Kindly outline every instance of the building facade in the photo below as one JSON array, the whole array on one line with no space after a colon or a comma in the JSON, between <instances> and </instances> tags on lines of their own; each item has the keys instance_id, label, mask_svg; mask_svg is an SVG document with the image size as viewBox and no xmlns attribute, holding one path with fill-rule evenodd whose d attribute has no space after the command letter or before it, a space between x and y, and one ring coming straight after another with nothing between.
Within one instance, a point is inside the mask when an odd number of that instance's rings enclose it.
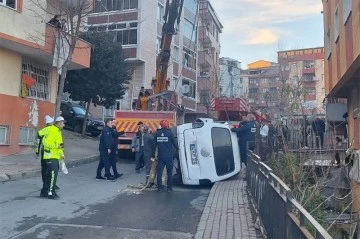
<instances>
[{"instance_id":1,"label":"building facade","mask_svg":"<svg viewBox=\"0 0 360 239\"><path fill-rule=\"evenodd\" d=\"M219 85L220 83L220 97L235 98L246 98L248 91L248 76L247 71L241 70L241 62L230 58L221 57L220 60Z\"/></svg>"},{"instance_id":2,"label":"building facade","mask_svg":"<svg viewBox=\"0 0 360 239\"><path fill-rule=\"evenodd\" d=\"M93 30L108 30L114 34L114 40L121 44L127 59L126 61L134 66L134 70L133 79L123 99L118 101L116 108L118 110L131 110L133 101L138 99L141 86L143 86L147 89L152 89L151 83L156 71L156 58L159 53L166 0L160 0L155 1L143 0L102 0L100 1L94 0L94 12L88 16L87 23L87 28ZM197 25L198 5L196 0L185 0L180 24L176 35L174 35L171 48L171 58L168 70L168 79L170 79L170 85L169 89L177 92L178 98L177 103L183 105L185 109L194 112L196 111L197 65Z\"/></svg>"},{"instance_id":3,"label":"building facade","mask_svg":"<svg viewBox=\"0 0 360 239\"><path fill-rule=\"evenodd\" d=\"M323 1L324 30L325 56L325 89L327 98L331 100L334 98L347 98L348 120L348 134L349 142L353 142L352 147L355 149L360 149L360 115L359 111L360 105L360 35L359 27L360 21L360 1L350 0L340 0L338 1L332 0Z\"/></svg>"},{"instance_id":4,"label":"building facade","mask_svg":"<svg viewBox=\"0 0 360 239\"><path fill-rule=\"evenodd\" d=\"M324 105L325 92L324 69L324 47L317 47L319 48L299 49L278 52L278 62L280 66L280 81L285 85L290 85L295 88L296 88L302 93L303 97L301 100L303 107L299 107L299 114L311 115L316 114L325 114Z\"/></svg>"},{"instance_id":5,"label":"building facade","mask_svg":"<svg viewBox=\"0 0 360 239\"><path fill-rule=\"evenodd\" d=\"M220 96L220 76L219 59L221 47L220 46L220 36L223 27L214 9L209 0L199 0L198 41L198 86L197 90L198 94L197 101L197 115L209 115L209 108L211 99Z\"/></svg>"},{"instance_id":6,"label":"building facade","mask_svg":"<svg viewBox=\"0 0 360 239\"><path fill-rule=\"evenodd\" d=\"M54 11L54 6L61 7L62 2L55 4L45 0L37 1L39 5L35 4L31 1L15 0L0 1L0 14L1 18L0 25L0 108L0 155L6 155L18 153L25 150L34 145L37 130L45 125L44 115L54 115L54 104L57 96L58 80L59 77L57 68L53 66L55 43L60 31L47 23L53 16L48 13ZM72 62L70 64L70 69L78 69L90 66L90 45L80 40L78 42L80 47L75 49ZM47 11L51 6L51 10Z\"/></svg>"},{"instance_id":7,"label":"building facade","mask_svg":"<svg viewBox=\"0 0 360 239\"><path fill-rule=\"evenodd\" d=\"M253 63L248 64L248 75L249 85L248 96L249 104L252 110L260 109L263 113L271 113L275 114L279 111L278 104L280 99L278 94L280 87L280 83L279 76L280 68L279 64L272 62L261 60Z\"/></svg>"}]
</instances>

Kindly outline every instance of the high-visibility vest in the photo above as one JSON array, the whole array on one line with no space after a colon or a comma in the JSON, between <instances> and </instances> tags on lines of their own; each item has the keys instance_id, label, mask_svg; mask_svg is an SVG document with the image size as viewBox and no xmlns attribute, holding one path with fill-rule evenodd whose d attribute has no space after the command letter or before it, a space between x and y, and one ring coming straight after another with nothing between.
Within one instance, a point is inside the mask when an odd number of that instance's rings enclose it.
<instances>
[{"instance_id":1,"label":"high-visibility vest","mask_svg":"<svg viewBox=\"0 0 360 239\"><path fill-rule=\"evenodd\" d=\"M62 136L61 129L56 126L57 125L53 125L49 127L48 128L46 136L45 134L43 139L44 151L44 159L61 159L64 154L63 144L63 140Z\"/></svg>"},{"instance_id":2,"label":"high-visibility vest","mask_svg":"<svg viewBox=\"0 0 360 239\"><path fill-rule=\"evenodd\" d=\"M47 135L48 130L51 125L46 125L45 127L38 131L38 136L36 148L36 153L39 154L41 149L42 147L43 149L43 145L42 141L45 135Z\"/></svg>"}]
</instances>

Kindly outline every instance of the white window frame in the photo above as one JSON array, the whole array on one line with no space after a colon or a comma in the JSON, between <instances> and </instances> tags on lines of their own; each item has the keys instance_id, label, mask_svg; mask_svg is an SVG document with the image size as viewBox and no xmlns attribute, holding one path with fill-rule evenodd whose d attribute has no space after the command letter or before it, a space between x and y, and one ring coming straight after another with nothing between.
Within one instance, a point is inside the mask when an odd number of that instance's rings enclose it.
<instances>
[{"instance_id":1,"label":"white window frame","mask_svg":"<svg viewBox=\"0 0 360 239\"><path fill-rule=\"evenodd\" d=\"M183 94L185 97L189 98L196 99L196 81L192 80L188 78L183 77L182 81L182 85L185 85L186 83L185 84L186 80L189 84L188 85L190 86L189 93Z\"/></svg>"},{"instance_id":2,"label":"white window frame","mask_svg":"<svg viewBox=\"0 0 360 239\"><path fill-rule=\"evenodd\" d=\"M4 129L4 141L0 141L0 145L10 145L10 126L8 125L0 125L0 129Z\"/></svg>"},{"instance_id":3,"label":"white window frame","mask_svg":"<svg viewBox=\"0 0 360 239\"><path fill-rule=\"evenodd\" d=\"M17 0L13 0L15 1L15 6L13 7L8 6L7 3L9 0L2 0L2 2L0 2L0 6L4 6L9 8L12 9L17 10L17 5L18 1Z\"/></svg>"},{"instance_id":4,"label":"white window frame","mask_svg":"<svg viewBox=\"0 0 360 239\"><path fill-rule=\"evenodd\" d=\"M334 41L336 44L339 38L339 7L337 6L334 13Z\"/></svg>"},{"instance_id":5,"label":"white window frame","mask_svg":"<svg viewBox=\"0 0 360 239\"><path fill-rule=\"evenodd\" d=\"M343 24L346 25L347 21L349 18L352 11L352 0L343 0Z\"/></svg>"},{"instance_id":6,"label":"white window frame","mask_svg":"<svg viewBox=\"0 0 360 239\"><path fill-rule=\"evenodd\" d=\"M46 66L44 65L38 64L28 59L22 59L22 73L31 76L35 81L34 85L27 90L27 97L37 99L49 101L50 99L50 95L51 75L50 66Z\"/></svg>"},{"instance_id":7,"label":"white window frame","mask_svg":"<svg viewBox=\"0 0 360 239\"><path fill-rule=\"evenodd\" d=\"M19 130L19 145L34 145L35 141L35 132L36 132L35 128L31 127L20 127ZM26 130L24 131L26 131L26 142L22 142L20 141L21 139L21 135L22 131ZM32 133L32 138L30 138L31 136Z\"/></svg>"},{"instance_id":8,"label":"white window frame","mask_svg":"<svg viewBox=\"0 0 360 239\"><path fill-rule=\"evenodd\" d=\"M164 23L164 17L163 19L165 12L165 8L162 4L158 3L157 12L157 21L161 23Z\"/></svg>"}]
</instances>

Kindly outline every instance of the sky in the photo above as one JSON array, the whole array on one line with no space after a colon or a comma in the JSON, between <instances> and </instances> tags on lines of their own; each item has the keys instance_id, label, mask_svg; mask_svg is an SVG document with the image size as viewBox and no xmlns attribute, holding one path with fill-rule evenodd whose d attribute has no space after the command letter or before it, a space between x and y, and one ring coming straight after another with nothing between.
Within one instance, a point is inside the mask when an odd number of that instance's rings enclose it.
<instances>
[{"instance_id":1,"label":"sky","mask_svg":"<svg viewBox=\"0 0 360 239\"><path fill-rule=\"evenodd\" d=\"M229 57L240 61L243 69L247 69L247 64L260 60L267 60L277 62L277 51L294 49L309 48L323 46L323 31L322 0L210 0L224 28L220 37L221 50L220 57Z\"/></svg>"}]
</instances>

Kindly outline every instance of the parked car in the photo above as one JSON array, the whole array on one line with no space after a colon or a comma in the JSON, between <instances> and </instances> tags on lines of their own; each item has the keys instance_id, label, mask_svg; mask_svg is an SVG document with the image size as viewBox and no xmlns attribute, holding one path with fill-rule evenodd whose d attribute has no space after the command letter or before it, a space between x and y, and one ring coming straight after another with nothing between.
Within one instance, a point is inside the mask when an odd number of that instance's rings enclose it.
<instances>
[{"instance_id":1,"label":"parked car","mask_svg":"<svg viewBox=\"0 0 360 239\"><path fill-rule=\"evenodd\" d=\"M65 128L71 129L77 132L81 133L86 111L81 105L75 103L62 101L60 109L65 120ZM102 119L92 116L89 112L88 116L86 128L86 132L91 134L93 136L99 136L104 126L104 123Z\"/></svg>"}]
</instances>

